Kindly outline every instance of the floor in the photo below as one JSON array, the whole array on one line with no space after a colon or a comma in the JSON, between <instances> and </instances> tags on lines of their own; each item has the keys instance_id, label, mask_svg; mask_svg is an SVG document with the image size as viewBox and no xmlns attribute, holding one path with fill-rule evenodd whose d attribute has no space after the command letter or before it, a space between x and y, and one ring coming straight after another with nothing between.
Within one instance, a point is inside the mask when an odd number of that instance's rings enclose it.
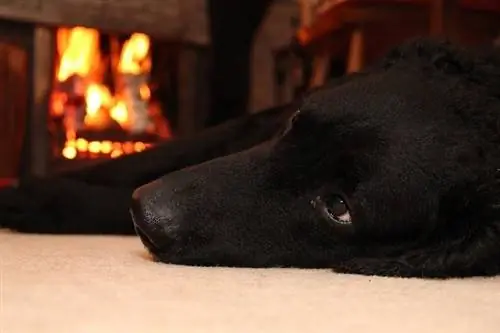
<instances>
[{"instance_id":1,"label":"floor","mask_svg":"<svg viewBox=\"0 0 500 333\"><path fill-rule=\"evenodd\" d=\"M196 268L153 263L136 237L61 236L22 235L0 230L0 333L127 332L260 332L300 332L399 333L468 332L495 333L500 330L500 278L433 281L414 279L396 279L335 274L327 270Z\"/></svg>"}]
</instances>

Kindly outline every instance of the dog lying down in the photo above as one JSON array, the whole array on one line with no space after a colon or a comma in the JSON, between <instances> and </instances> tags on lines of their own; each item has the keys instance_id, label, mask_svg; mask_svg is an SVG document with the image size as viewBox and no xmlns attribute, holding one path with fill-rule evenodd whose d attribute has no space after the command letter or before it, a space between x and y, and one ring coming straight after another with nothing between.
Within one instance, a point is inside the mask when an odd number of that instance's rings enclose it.
<instances>
[{"instance_id":1,"label":"dog lying down","mask_svg":"<svg viewBox=\"0 0 500 333\"><path fill-rule=\"evenodd\" d=\"M415 40L391 51L380 63L364 72L343 78L311 93L296 107L282 107L245 117L205 131L193 138L169 142L151 150L51 178L25 180L17 187L0 191L0 220L4 227L24 232L125 234L137 232L144 244L157 260L166 263L210 266L331 268L339 272L393 276L443 278L500 274L500 59L492 53L477 53L442 42Z\"/></svg>"}]
</instances>

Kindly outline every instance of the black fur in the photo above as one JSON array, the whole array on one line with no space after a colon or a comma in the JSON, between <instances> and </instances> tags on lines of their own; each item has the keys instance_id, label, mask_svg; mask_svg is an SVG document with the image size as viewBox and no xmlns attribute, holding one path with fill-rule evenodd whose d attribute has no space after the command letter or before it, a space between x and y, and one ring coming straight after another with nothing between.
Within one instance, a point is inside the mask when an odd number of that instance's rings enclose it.
<instances>
[{"instance_id":1,"label":"black fur","mask_svg":"<svg viewBox=\"0 0 500 333\"><path fill-rule=\"evenodd\" d=\"M30 182L17 189L4 190L0 195L0 221L9 227L23 231L44 232L131 232L132 224L125 212L128 198L135 187L167 174L159 179L136 190L132 204L132 214L141 239L159 261L197 265L327 267L342 272L396 276L439 277L494 275L500 273L500 190L499 167L500 58L492 52L478 54L443 42L419 40L398 47L375 67L313 92L302 101L300 109L275 137L282 120L291 112L287 107L208 131L189 142L177 142L84 171L53 179ZM315 199L341 196L348 204L353 223L349 225L331 222ZM265 120L252 128L261 130L261 134L255 137L238 126L260 116Z\"/></svg>"}]
</instances>

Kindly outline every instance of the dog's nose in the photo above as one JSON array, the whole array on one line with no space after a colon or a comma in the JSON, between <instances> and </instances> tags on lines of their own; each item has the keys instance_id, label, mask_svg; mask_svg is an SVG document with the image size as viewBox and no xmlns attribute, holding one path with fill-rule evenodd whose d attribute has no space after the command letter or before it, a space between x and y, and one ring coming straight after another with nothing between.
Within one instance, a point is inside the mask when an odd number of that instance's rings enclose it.
<instances>
[{"instance_id":1,"label":"dog's nose","mask_svg":"<svg viewBox=\"0 0 500 333\"><path fill-rule=\"evenodd\" d=\"M158 181L154 181L135 190L132 196L132 201L130 211L135 228L142 241L149 250L153 251L162 249L163 250L175 240L177 231L179 226L179 212L174 206L170 197L171 195L165 185Z\"/></svg>"}]
</instances>

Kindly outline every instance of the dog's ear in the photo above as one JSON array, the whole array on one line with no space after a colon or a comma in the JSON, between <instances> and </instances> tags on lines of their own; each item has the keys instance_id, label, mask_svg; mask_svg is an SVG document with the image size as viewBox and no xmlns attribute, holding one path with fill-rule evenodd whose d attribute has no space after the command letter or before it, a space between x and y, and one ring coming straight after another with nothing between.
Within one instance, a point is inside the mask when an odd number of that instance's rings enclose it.
<instances>
[{"instance_id":1,"label":"dog's ear","mask_svg":"<svg viewBox=\"0 0 500 333\"><path fill-rule=\"evenodd\" d=\"M439 72L452 75L459 75L464 78L476 83L483 84L495 79L497 84L500 71L500 55L499 51L491 46L473 49L454 44L446 40L423 38L418 38L409 41L398 46L388 52L378 65L379 68L387 69L396 66L416 67L428 71L436 70Z\"/></svg>"},{"instance_id":2,"label":"dog's ear","mask_svg":"<svg viewBox=\"0 0 500 333\"><path fill-rule=\"evenodd\" d=\"M380 66L385 69L400 65L416 66L431 69L436 69L448 74L457 74L466 73L472 71L474 64L474 60L466 50L447 41L432 39L415 39L402 44L391 50L381 62Z\"/></svg>"},{"instance_id":3,"label":"dog's ear","mask_svg":"<svg viewBox=\"0 0 500 333\"><path fill-rule=\"evenodd\" d=\"M420 240L410 245L395 246L390 252L379 256L349 259L333 269L338 272L390 276L440 278L478 276L492 276L500 273L500 177L492 177L486 181L482 181L479 186L469 187L467 192L455 189L455 195L444 200L442 211L442 223ZM448 205L456 205L452 210Z\"/></svg>"},{"instance_id":4,"label":"dog's ear","mask_svg":"<svg viewBox=\"0 0 500 333\"><path fill-rule=\"evenodd\" d=\"M409 65L414 66L416 62L420 66L442 70L444 72L452 74L464 73L471 70L472 62L470 58L465 56L466 54L465 50L460 49L456 46L446 41L430 39L416 39L402 44L391 50L381 62L381 67L387 69L399 65Z\"/></svg>"},{"instance_id":5,"label":"dog's ear","mask_svg":"<svg viewBox=\"0 0 500 333\"><path fill-rule=\"evenodd\" d=\"M404 72L417 73L426 81L436 83L442 90L444 96L441 102L446 103L449 109L469 124L489 122L489 126L485 126L481 131L491 131L485 134L491 137L500 135L496 125L499 121L498 110L500 106L500 50L491 47L477 48L473 49L455 45L446 41L427 39L417 39L401 45L392 50L380 63L375 66L375 70L380 71L396 70Z\"/></svg>"}]
</instances>

